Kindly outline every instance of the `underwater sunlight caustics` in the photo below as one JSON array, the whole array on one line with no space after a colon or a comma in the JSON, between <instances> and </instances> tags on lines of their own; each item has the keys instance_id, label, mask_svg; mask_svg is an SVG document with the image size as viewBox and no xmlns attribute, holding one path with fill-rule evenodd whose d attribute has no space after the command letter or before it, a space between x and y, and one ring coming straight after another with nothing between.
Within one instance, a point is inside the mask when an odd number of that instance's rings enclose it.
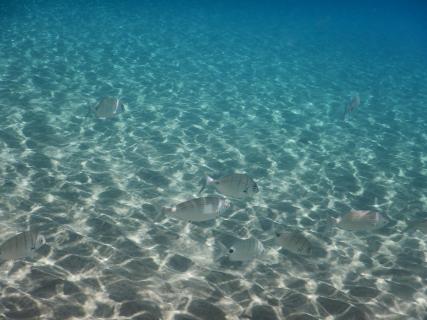
<instances>
[{"instance_id":1,"label":"underwater sunlight caustics","mask_svg":"<svg viewBox=\"0 0 427 320\"><path fill-rule=\"evenodd\" d=\"M427 5L423 1L369 2L257 1L22 1L0 1L0 319L53 320L77 319L184 320L427 320L427 77Z\"/></svg>"}]
</instances>

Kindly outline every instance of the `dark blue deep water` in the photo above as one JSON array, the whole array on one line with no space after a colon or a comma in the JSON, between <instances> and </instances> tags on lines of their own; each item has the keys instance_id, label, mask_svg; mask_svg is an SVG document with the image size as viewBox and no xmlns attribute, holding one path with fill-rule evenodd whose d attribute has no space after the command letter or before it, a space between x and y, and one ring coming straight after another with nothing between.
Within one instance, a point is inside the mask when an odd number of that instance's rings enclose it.
<instances>
[{"instance_id":1,"label":"dark blue deep water","mask_svg":"<svg viewBox=\"0 0 427 320\"><path fill-rule=\"evenodd\" d=\"M427 319L427 3L423 1L236 1L2 1L0 10L0 244L16 234L31 228L45 236L47 242L31 257L0 262L0 319L216 319L360 320L369 319L406 320ZM180 221L158 209L196 197L205 175L219 178L234 173L245 173L256 181L260 192L246 199L230 199L233 207L214 220L202 222ZM357 232L338 227L337 220L352 210L378 211L389 222L382 228ZM277 232L299 230L314 247L310 256L290 252L273 241ZM226 250L239 240L251 237L258 239L266 250L245 263L230 261ZM108 119L97 118L94 110L103 97L116 97L125 104L125 112ZM218 193L209 186L202 195Z\"/></svg>"}]
</instances>

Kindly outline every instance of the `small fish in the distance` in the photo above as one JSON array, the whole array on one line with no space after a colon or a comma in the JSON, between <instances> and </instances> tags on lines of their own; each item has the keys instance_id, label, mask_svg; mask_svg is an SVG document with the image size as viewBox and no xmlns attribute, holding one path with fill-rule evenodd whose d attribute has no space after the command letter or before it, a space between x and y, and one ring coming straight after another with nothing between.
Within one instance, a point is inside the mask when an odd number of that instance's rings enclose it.
<instances>
[{"instance_id":1,"label":"small fish in the distance","mask_svg":"<svg viewBox=\"0 0 427 320\"><path fill-rule=\"evenodd\" d=\"M228 255L230 261L236 262L238 261L243 262L247 262L256 258L260 256L264 253L265 249L263 245L260 241L252 237L247 239L239 239L229 248Z\"/></svg>"},{"instance_id":2,"label":"small fish in the distance","mask_svg":"<svg viewBox=\"0 0 427 320\"><path fill-rule=\"evenodd\" d=\"M411 231L418 230L422 232L427 234L427 220L415 220L417 221L412 221L408 223L408 226L405 231Z\"/></svg>"},{"instance_id":3,"label":"small fish in the distance","mask_svg":"<svg viewBox=\"0 0 427 320\"><path fill-rule=\"evenodd\" d=\"M353 112L360 104L360 97L358 93L357 92L350 94L349 100L346 105L345 107L344 116L344 120L345 120L347 115Z\"/></svg>"},{"instance_id":4,"label":"small fish in the distance","mask_svg":"<svg viewBox=\"0 0 427 320\"><path fill-rule=\"evenodd\" d=\"M297 231L287 231L285 232L280 232L276 233L276 243L283 248L295 254L299 255L310 256L312 253L313 247L311 243L301 232Z\"/></svg>"},{"instance_id":5,"label":"small fish in the distance","mask_svg":"<svg viewBox=\"0 0 427 320\"><path fill-rule=\"evenodd\" d=\"M33 257L37 249L38 249L46 243L45 237L34 230L30 230L18 234L10 238L3 243L0 247L0 260L14 260L23 258L28 257Z\"/></svg>"},{"instance_id":6,"label":"small fish in the distance","mask_svg":"<svg viewBox=\"0 0 427 320\"><path fill-rule=\"evenodd\" d=\"M100 100L100 102L94 107L93 111L96 117L99 118L111 118L125 111L125 107L123 103L122 103L120 99L113 97L105 97Z\"/></svg>"},{"instance_id":7,"label":"small fish in the distance","mask_svg":"<svg viewBox=\"0 0 427 320\"><path fill-rule=\"evenodd\" d=\"M208 197L195 198L178 204L169 208L163 207L162 212L174 218L182 220L197 222L210 220L218 217L226 210L231 207L230 201L224 198L215 196L206 196Z\"/></svg>"},{"instance_id":8,"label":"small fish in the distance","mask_svg":"<svg viewBox=\"0 0 427 320\"><path fill-rule=\"evenodd\" d=\"M344 230L353 231L371 231L382 228L384 226L390 221L378 212L358 210L353 210L338 219L337 226Z\"/></svg>"},{"instance_id":9,"label":"small fish in the distance","mask_svg":"<svg viewBox=\"0 0 427 320\"><path fill-rule=\"evenodd\" d=\"M214 179L208 176L207 176L205 181L199 193L200 194L208 185L212 185L222 194L229 197L234 198L245 198L250 197L259 192L258 187L256 183L252 178L245 174L232 174L218 179Z\"/></svg>"}]
</instances>

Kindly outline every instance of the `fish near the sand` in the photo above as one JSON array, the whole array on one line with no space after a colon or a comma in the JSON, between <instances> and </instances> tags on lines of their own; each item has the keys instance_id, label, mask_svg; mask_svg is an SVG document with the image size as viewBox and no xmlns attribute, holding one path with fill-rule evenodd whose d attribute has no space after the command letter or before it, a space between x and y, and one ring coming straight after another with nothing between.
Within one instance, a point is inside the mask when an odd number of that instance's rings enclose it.
<instances>
[{"instance_id":1,"label":"fish near the sand","mask_svg":"<svg viewBox=\"0 0 427 320\"><path fill-rule=\"evenodd\" d=\"M265 249L263 245L260 241L252 237L247 239L239 239L229 248L228 255L230 261L236 262L238 261L243 262L247 262L261 256Z\"/></svg>"},{"instance_id":2,"label":"fish near the sand","mask_svg":"<svg viewBox=\"0 0 427 320\"><path fill-rule=\"evenodd\" d=\"M119 99L112 97L105 97L101 99L101 101L95 106L94 110L96 118L111 118L125 111L124 106L124 105Z\"/></svg>"},{"instance_id":3,"label":"fish near the sand","mask_svg":"<svg viewBox=\"0 0 427 320\"><path fill-rule=\"evenodd\" d=\"M207 176L205 181L199 193L200 194L208 185L212 185L222 194L234 198L243 198L250 197L259 192L258 187L256 183L252 178L245 174L239 174L235 173L218 179L214 179L208 176Z\"/></svg>"},{"instance_id":4,"label":"fish near the sand","mask_svg":"<svg viewBox=\"0 0 427 320\"><path fill-rule=\"evenodd\" d=\"M299 255L310 256L313 248L311 243L301 232L297 231L289 231L285 232L276 233L276 243L283 248L295 254Z\"/></svg>"},{"instance_id":5,"label":"fish near the sand","mask_svg":"<svg viewBox=\"0 0 427 320\"><path fill-rule=\"evenodd\" d=\"M196 198L178 204L172 207L168 208L162 208L162 211L172 217L177 219L196 222L205 221L217 218L221 214L231 206L230 201L226 199L221 197L211 196Z\"/></svg>"},{"instance_id":6,"label":"fish near the sand","mask_svg":"<svg viewBox=\"0 0 427 320\"><path fill-rule=\"evenodd\" d=\"M355 110L360 104L360 97L358 93L356 92L351 94L349 100L346 105L345 107L344 118L345 119L347 115Z\"/></svg>"},{"instance_id":7,"label":"fish near the sand","mask_svg":"<svg viewBox=\"0 0 427 320\"><path fill-rule=\"evenodd\" d=\"M45 237L34 230L30 230L18 234L10 238L3 243L0 247L0 260L14 260L23 258L28 257L32 257L37 249L38 249L46 243Z\"/></svg>"},{"instance_id":8,"label":"fish near the sand","mask_svg":"<svg viewBox=\"0 0 427 320\"><path fill-rule=\"evenodd\" d=\"M384 226L390 221L378 212L359 210L353 210L338 219L337 224L342 229L350 231L371 231L382 228Z\"/></svg>"},{"instance_id":9,"label":"fish near the sand","mask_svg":"<svg viewBox=\"0 0 427 320\"><path fill-rule=\"evenodd\" d=\"M427 234L427 220L415 220L417 221L412 221L408 223L408 226L405 231L419 230L420 231Z\"/></svg>"}]
</instances>

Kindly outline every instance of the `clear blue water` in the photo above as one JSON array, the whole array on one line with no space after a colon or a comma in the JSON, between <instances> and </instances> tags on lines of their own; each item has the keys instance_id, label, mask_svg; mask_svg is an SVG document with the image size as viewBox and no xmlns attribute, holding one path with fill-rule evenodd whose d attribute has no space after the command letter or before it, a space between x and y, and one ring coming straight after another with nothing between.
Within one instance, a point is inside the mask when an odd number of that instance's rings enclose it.
<instances>
[{"instance_id":1,"label":"clear blue water","mask_svg":"<svg viewBox=\"0 0 427 320\"><path fill-rule=\"evenodd\" d=\"M9 1L0 3L0 242L30 227L39 229L48 240L34 258L0 263L0 319L262 319L427 319L426 230L404 231L409 223L427 218L427 7L422 1L367 4L272 2L267 6L257 2L159 1L154 2L57 1ZM256 180L261 191L248 201L233 201L233 209L214 221L189 223L158 215L156 208L196 197L204 175L219 177L235 172L245 172ZM254 236L266 246L265 255L245 264L213 259L215 243L228 247L235 239ZM337 228L333 221L351 210L377 210L391 219L386 227L370 233L354 233ZM313 257L301 257L275 246L271 239L277 229L301 230L314 244ZM104 96L120 97L127 105L126 112L111 120L85 115ZM348 95L358 92L361 104L343 120Z\"/></svg>"}]
</instances>

